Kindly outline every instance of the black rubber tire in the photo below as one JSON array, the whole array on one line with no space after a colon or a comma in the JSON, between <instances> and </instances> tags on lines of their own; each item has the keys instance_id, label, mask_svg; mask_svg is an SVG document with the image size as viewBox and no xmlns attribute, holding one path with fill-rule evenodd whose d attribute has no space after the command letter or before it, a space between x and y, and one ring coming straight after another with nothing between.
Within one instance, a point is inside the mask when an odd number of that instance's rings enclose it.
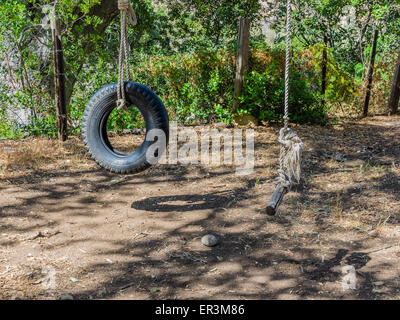
<instances>
[{"instance_id":1,"label":"black rubber tire","mask_svg":"<svg viewBox=\"0 0 400 320\"><path fill-rule=\"evenodd\" d=\"M149 168L151 165L146 159L146 153L148 149L155 141L144 141L142 145L132 154L123 154L114 149L109 141L107 134L107 121L110 114L116 107L118 83L114 83L101 89L92 97L85 110L82 121L82 137L87 150L92 158L102 167L110 172L122 174L137 173ZM163 130L166 136L166 144L168 144L169 138L169 122L167 112L162 102L153 91L143 85L133 82L125 82L125 88L127 103L138 108L144 119L146 127L146 139L150 130L155 129L159 129Z\"/></svg>"}]
</instances>

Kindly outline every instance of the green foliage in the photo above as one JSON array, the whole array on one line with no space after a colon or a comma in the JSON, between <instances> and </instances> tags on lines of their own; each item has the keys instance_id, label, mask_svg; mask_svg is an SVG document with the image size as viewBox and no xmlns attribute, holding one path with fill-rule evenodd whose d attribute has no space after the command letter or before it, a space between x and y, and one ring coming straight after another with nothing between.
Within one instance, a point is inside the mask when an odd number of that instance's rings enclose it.
<instances>
[{"instance_id":1,"label":"green foliage","mask_svg":"<svg viewBox=\"0 0 400 320\"><path fill-rule=\"evenodd\" d=\"M107 123L107 129L110 131L115 131L118 135L123 129L127 129L144 128L144 122L139 111L136 107L132 107L127 110L119 111L118 109L114 109L110 115L109 119Z\"/></svg>"},{"instance_id":2,"label":"green foliage","mask_svg":"<svg viewBox=\"0 0 400 320\"><path fill-rule=\"evenodd\" d=\"M19 136L16 131L12 128L14 127L12 123L7 119L6 114L6 110L3 106L3 108L0 108L0 139L7 139L18 138Z\"/></svg>"},{"instance_id":3,"label":"green foliage","mask_svg":"<svg viewBox=\"0 0 400 320\"><path fill-rule=\"evenodd\" d=\"M220 108L229 108L229 104L232 100L234 68L232 54L223 50L214 50L209 49L192 53L182 54L178 54L167 56L150 57L143 56L134 69L134 80L143 83L158 93L166 106L170 112L172 117L182 122L189 123L196 120L209 121L226 121L228 113Z\"/></svg>"},{"instance_id":4,"label":"green foliage","mask_svg":"<svg viewBox=\"0 0 400 320\"><path fill-rule=\"evenodd\" d=\"M145 84L157 92L161 97L172 117L184 123L189 123L197 121L216 121L230 123L237 114L249 113L262 120L271 120L276 121L282 118L284 101L283 52L275 51L253 50L251 54L251 71L247 77L242 96L239 97L240 105L240 110L233 110L233 83L235 68L235 56L233 52L222 50L207 50L191 54L166 56L142 60L135 69L135 80ZM317 101L316 97L312 94L304 76L300 71L293 70L292 81L291 107L294 120L300 122L324 122L324 112L315 107Z\"/></svg>"},{"instance_id":5,"label":"green foliage","mask_svg":"<svg viewBox=\"0 0 400 320\"><path fill-rule=\"evenodd\" d=\"M224 47L226 44L236 40L237 36L237 22L240 17L247 17L255 20L261 16L261 1L257 0L221 0L217 1L213 0L182 0L178 1L164 1L169 10L169 17L174 29L180 37L176 37L181 41L176 41L176 46L186 51L193 51L205 46L210 47Z\"/></svg>"},{"instance_id":6,"label":"green foliage","mask_svg":"<svg viewBox=\"0 0 400 320\"><path fill-rule=\"evenodd\" d=\"M238 115L247 113L265 121L281 121L283 112L284 82L284 32L286 0L267 2L274 5L263 12L260 0L213 1L209 0L178 0L164 1L138 0L132 3L139 18L137 27L129 29L129 39L132 50L131 66L134 80L145 84L158 93L168 109L171 118L186 124L217 121L229 123ZM371 38L376 27L380 32L372 104L384 106L391 86L396 53L399 49L400 11L400 0L293 0L293 23L290 108L292 120L297 122L326 123L327 113L340 107L356 110L364 91L365 73L369 59ZM31 134L56 137L56 119L53 98L53 71L51 47L51 31L44 29L43 22L52 9L54 0L1 0L0 5L0 60L0 74L6 76L11 75L12 81L0 84L0 136L13 138ZM74 134L80 134L80 123L85 106L93 94L103 86L117 81L117 65L119 45L119 21L116 3L105 0L58 0L56 11L61 23L67 78L67 91L70 131ZM238 110L234 110L233 86L238 26L238 17L246 16L252 19L250 67ZM127 112L112 112L108 129L118 131L142 126L138 110ZM260 31L263 15L270 16L277 34L271 46ZM24 126L8 119L7 114L13 110L10 106L27 111L31 116L29 124ZM321 62L325 43L328 47L327 84L325 96L321 96Z\"/></svg>"},{"instance_id":7,"label":"green foliage","mask_svg":"<svg viewBox=\"0 0 400 320\"><path fill-rule=\"evenodd\" d=\"M333 50L328 48L327 51L328 58L327 63L327 75L325 99L329 102L338 104L351 103L358 97L358 93L356 91L356 82L353 76L343 69L336 60L333 54ZM321 63L324 47L323 45L316 45L310 48L313 57L310 61L315 71L321 72Z\"/></svg>"},{"instance_id":8,"label":"green foliage","mask_svg":"<svg viewBox=\"0 0 400 320\"><path fill-rule=\"evenodd\" d=\"M251 114L260 120L269 121L282 121L284 112L284 99L285 93L284 70L284 63L278 63L284 59L284 53L279 51L269 53L273 57L271 62L265 65L265 71L261 73L255 70L251 71L246 80L242 96L239 98L241 106L240 114L246 113ZM309 81L307 74L295 68L291 69L290 98L290 107L291 119L295 122L303 123L308 122L321 124L326 123L325 111L319 105L317 95L310 90Z\"/></svg>"},{"instance_id":9,"label":"green foliage","mask_svg":"<svg viewBox=\"0 0 400 320\"><path fill-rule=\"evenodd\" d=\"M31 133L32 135L45 137L52 138L56 138L58 130L57 129L57 120L56 116L54 112L43 112L40 117L36 118L34 118L32 122L24 128L24 131L27 132Z\"/></svg>"}]
</instances>

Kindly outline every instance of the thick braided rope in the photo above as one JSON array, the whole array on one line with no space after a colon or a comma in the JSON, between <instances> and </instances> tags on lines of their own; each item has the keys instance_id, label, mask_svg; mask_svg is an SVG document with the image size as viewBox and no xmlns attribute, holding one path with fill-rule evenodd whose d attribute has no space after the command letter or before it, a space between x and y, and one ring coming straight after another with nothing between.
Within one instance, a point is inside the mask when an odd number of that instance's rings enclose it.
<instances>
[{"instance_id":1,"label":"thick braided rope","mask_svg":"<svg viewBox=\"0 0 400 320\"><path fill-rule=\"evenodd\" d=\"M118 0L118 7L121 12L121 37L120 41L119 62L118 86L117 95L117 106L119 110L126 108L126 99L124 83L129 80L130 76L129 63L129 52L130 52L128 40L128 35L127 16L128 12L131 25L136 25L137 21L135 13L133 9L130 4L130 0Z\"/></svg>"},{"instance_id":2,"label":"thick braided rope","mask_svg":"<svg viewBox=\"0 0 400 320\"><path fill-rule=\"evenodd\" d=\"M290 58L291 36L291 0L287 0L287 14L286 37L286 54L285 77L285 95L284 118L284 128L281 129L279 139L279 143L281 144L280 153L280 168L278 171L279 176L276 181L278 185L289 190L295 178L298 182L300 180L301 168L300 166L301 162L301 151L303 150L304 146L301 140L289 127L289 105L290 83Z\"/></svg>"},{"instance_id":3,"label":"thick braided rope","mask_svg":"<svg viewBox=\"0 0 400 320\"><path fill-rule=\"evenodd\" d=\"M281 145L280 170L279 168L278 172L279 175L276 181L282 187L289 189L295 179L299 183L301 176L301 153L304 148L304 146L301 140L290 128L286 129L282 128L280 131L279 142Z\"/></svg>"}]
</instances>

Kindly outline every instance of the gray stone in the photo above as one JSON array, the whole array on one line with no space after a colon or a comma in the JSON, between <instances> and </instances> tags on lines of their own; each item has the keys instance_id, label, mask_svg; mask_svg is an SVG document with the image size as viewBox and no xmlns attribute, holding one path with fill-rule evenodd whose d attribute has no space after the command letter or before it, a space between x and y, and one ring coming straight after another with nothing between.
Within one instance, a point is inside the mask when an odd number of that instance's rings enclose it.
<instances>
[{"instance_id":1,"label":"gray stone","mask_svg":"<svg viewBox=\"0 0 400 320\"><path fill-rule=\"evenodd\" d=\"M214 247L215 246L219 243L217 238L213 235L209 234L202 237L201 241L203 245L210 247Z\"/></svg>"},{"instance_id":2,"label":"gray stone","mask_svg":"<svg viewBox=\"0 0 400 320\"><path fill-rule=\"evenodd\" d=\"M334 159L339 162L345 161L346 160L343 154L342 154L338 152L338 153L335 154Z\"/></svg>"}]
</instances>

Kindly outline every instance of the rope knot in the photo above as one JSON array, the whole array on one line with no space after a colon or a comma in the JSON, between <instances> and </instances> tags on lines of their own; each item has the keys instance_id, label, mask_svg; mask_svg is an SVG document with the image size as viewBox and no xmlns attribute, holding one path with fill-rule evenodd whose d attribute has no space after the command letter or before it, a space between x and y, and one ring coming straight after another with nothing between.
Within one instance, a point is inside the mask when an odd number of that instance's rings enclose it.
<instances>
[{"instance_id":1,"label":"rope knot","mask_svg":"<svg viewBox=\"0 0 400 320\"><path fill-rule=\"evenodd\" d=\"M303 142L301 140L290 128L282 128L280 131L279 142L281 146L280 165L279 176L276 182L283 187L289 188L293 181L294 180L300 181L301 163L301 153L304 148Z\"/></svg>"},{"instance_id":2,"label":"rope knot","mask_svg":"<svg viewBox=\"0 0 400 320\"><path fill-rule=\"evenodd\" d=\"M118 9L121 10L128 10L130 6L131 8L130 0L118 0Z\"/></svg>"},{"instance_id":3,"label":"rope knot","mask_svg":"<svg viewBox=\"0 0 400 320\"><path fill-rule=\"evenodd\" d=\"M117 102L117 109L120 111L124 111L128 110L126 100L124 99L118 99Z\"/></svg>"},{"instance_id":4,"label":"rope knot","mask_svg":"<svg viewBox=\"0 0 400 320\"><path fill-rule=\"evenodd\" d=\"M118 9L122 12L120 13L124 14L127 12L129 12L129 20L131 25L134 26L137 24L137 18L135 12L132 7L131 5L131 1L129 0L118 0Z\"/></svg>"},{"instance_id":5,"label":"rope knot","mask_svg":"<svg viewBox=\"0 0 400 320\"><path fill-rule=\"evenodd\" d=\"M278 175L279 175L276 179L276 184L280 185L283 188L285 188L289 190L291 186L291 181L290 179L283 170L278 170Z\"/></svg>"}]
</instances>

